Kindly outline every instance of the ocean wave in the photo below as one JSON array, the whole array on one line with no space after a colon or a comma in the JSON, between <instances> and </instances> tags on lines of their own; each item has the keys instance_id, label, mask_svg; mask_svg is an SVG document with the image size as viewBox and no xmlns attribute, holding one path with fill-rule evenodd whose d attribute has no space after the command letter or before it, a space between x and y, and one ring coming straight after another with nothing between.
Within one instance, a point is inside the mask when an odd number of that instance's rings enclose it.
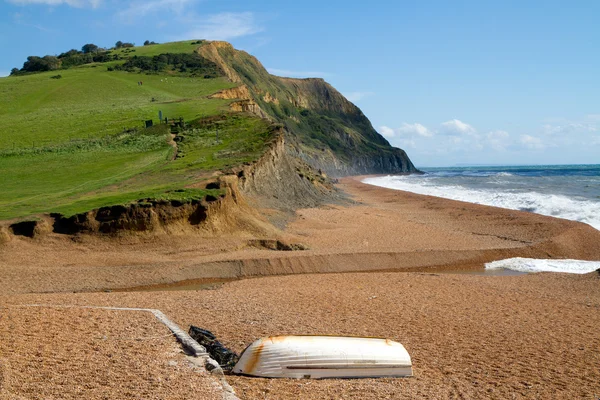
<instances>
[{"instance_id":1,"label":"ocean wave","mask_svg":"<svg viewBox=\"0 0 600 400\"><path fill-rule=\"evenodd\" d=\"M496 269L507 269L522 272L532 273L539 272L558 272L563 273L586 274L600 269L600 262L596 261L587 261L567 259L563 260L547 259L512 258L508 259L491 262L484 265L487 270Z\"/></svg>"},{"instance_id":2,"label":"ocean wave","mask_svg":"<svg viewBox=\"0 0 600 400\"><path fill-rule=\"evenodd\" d=\"M521 192L481 189L471 189L457 185L437 185L433 182L419 177L408 177L386 176L388 177L367 178L362 182L378 186L399 190L485 205L530 212L587 223L600 231L600 202L576 199L562 195L552 195L535 192Z\"/></svg>"}]
</instances>

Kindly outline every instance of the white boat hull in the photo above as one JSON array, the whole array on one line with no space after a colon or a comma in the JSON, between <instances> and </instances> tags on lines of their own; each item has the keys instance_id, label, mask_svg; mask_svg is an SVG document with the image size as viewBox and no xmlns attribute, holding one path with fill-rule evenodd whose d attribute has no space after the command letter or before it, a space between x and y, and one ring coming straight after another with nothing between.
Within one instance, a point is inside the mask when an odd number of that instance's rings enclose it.
<instances>
[{"instance_id":1,"label":"white boat hull","mask_svg":"<svg viewBox=\"0 0 600 400\"><path fill-rule=\"evenodd\" d=\"M246 348L234 368L233 373L252 376L276 378L310 378L314 379L331 378L363 378L386 377L401 377L412 376L412 363L408 353L402 344L387 339L323 336L277 336L259 339Z\"/></svg>"}]
</instances>

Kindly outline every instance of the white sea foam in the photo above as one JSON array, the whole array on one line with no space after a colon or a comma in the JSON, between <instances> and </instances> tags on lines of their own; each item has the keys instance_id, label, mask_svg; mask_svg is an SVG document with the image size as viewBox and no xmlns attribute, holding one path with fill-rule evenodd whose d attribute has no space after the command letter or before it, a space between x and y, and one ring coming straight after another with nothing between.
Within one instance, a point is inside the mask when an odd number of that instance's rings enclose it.
<instances>
[{"instance_id":1,"label":"white sea foam","mask_svg":"<svg viewBox=\"0 0 600 400\"><path fill-rule=\"evenodd\" d=\"M484 268L489 269L508 269L521 272L533 273L536 272L555 272L581 274L589 273L600 269L600 261L588 261L565 259L566 260L544 259L514 258L486 263Z\"/></svg>"},{"instance_id":2,"label":"white sea foam","mask_svg":"<svg viewBox=\"0 0 600 400\"><path fill-rule=\"evenodd\" d=\"M600 231L600 202L574 199L563 195L551 195L534 192L523 192L497 191L482 189L471 189L460 186L441 185L437 187L425 178L421 178L417 176L388 176L384 177L368 178L362 182L378 186L394 189L474 203L530 212L587 223Z\"/></svg>"}]
</instances>

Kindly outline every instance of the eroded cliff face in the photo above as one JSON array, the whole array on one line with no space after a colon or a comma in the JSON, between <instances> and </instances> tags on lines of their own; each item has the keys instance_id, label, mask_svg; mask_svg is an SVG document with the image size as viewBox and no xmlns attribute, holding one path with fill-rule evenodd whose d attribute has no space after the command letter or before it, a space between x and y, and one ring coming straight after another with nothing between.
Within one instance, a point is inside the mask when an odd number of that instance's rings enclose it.
<instances>
[{"instance_id":1,"label":"eroded cliff face","mask_svg":"<svg viewBox=\"0 0 600 400\"><path fill-rule=\"evenodd\" d=\"M231 104L232 110L251 112L285 125L286 151L290 156L296 157L331 176L380 173L413 173L418 171L403 150L391 147L387 140L377 133L361 110L348 100L334 88L322 79L302 79L284 78L270 75L256 58L242 51L235 50L228 42L208 42L198 49L199 54L217 64L231 81L241 83L241 88L236 92L231 90L227 95L240 95L239 100Z\"/></svg>"},{"instance_id":2,"label":"eroded cliff face","mask_svg":"<svg viewBox=\"0 0 600 400\"><path fill-rule=\"evenodd\" d=\"M261 209L269 208L285 212L292 212L299 208L312 207L338 200L340 196L327 178L299 159L290 155L286 150L284 128L275 126L273 132L272 139L263 155L255 162L240 166L208 183L207 188L220 190L221 196L208 195L201 199L188 201L143 199L124 205L107 206L70 216L58 214L41 215L34 219L0 225L0 245L9 242L14 235L32 238L42 237L52 233L69 235L86 234L117 235L142 233L183 234L194 232L245 235L254 238L276 237L281 231L261 213Z\"/></svg>"},{"instance_id":3,"label":"eroded cliff face","mask_svg":"<svg viewBox=\"0 0 600 400\"><path fill-rule=\"evenodd\" d=\"M339 195L325 175L306 163L290 154L287 150L285 130L281 128L277 133L269 149L256 163L242 168L237 172L240 190L248 197L258 199L262 208L272 208L280 210L294 211L299 208L315 207L327 202L335 201Z\"/></svg>"}]
</instances>

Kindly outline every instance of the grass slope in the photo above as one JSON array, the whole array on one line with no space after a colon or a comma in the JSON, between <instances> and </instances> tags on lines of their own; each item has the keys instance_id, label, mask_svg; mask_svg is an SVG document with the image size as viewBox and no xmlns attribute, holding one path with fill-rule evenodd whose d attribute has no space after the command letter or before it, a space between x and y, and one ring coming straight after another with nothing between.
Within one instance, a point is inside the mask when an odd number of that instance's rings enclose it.
<instances>
[{"instance_id":1,"label":"grass slope","mask_svg":"<svg viewBox=\"0 0 600 400\"><path fill-rule=\"evenodd\" d=\"M126 128L142 126L144 120L151 119L157 122L159 109L164 116L174 118L183 117L187 120L215 114L226 109L227 101L205 97L232 85L223 78L208 79L161 75L148 75L116 71L108 72L105 65L95 65L60 71L61 79L51 79L58 71L0 79L0 103L4 105L0 110L0 149L12 147L20 148L40 146L76 138L100 137L118 132ZM138 85L139 80L143 82L142 86Z\"/></svg>"},{"instance_id":2,"label":"grass slope","mask_svg":"<svg viewBox=\"0 0 600 400\"><path fill-rule=\"evenodd\" d=\"M227 113L230 100L210 99L206 97L219 90L235 86L224 78L208 79L188 77L169 72L151 75L107 70L108 66L125 60L108 63L90 64L70 69L0 79L0 176L0 219L11 219L46 212L59 212L70 215L102 206L121 204L144 198L175 198L186 199L200 197L209 192L201 189L182 189L212 175L213 171L227 168L259 158L273 132L270 124L251 115ZM152 119L157 123L159 110L168 117L193 121L182 135L178 150L184 157L173 160L173 149L169 129L166 125L143 130L143 120ZM117 51L130 55L155 55L163 53L193 52L198 46L186 41ZM51 79L59 73L62 79ZM220 136L216 141L217 128Z\"/></svg>"}]
</instances>

